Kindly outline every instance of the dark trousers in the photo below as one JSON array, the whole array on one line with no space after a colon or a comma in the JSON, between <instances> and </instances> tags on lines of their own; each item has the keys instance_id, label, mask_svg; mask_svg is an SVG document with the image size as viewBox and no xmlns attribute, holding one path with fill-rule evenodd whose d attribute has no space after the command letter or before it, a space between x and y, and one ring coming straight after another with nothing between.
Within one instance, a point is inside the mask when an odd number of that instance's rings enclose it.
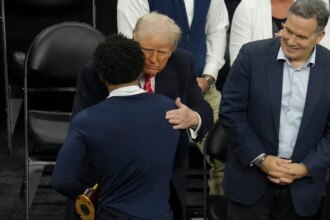
<instances>
[{"instance_id":1,"label":"dark trousers","mask_svg":"<svg viewBox=\"0 0 330 220\"><path fill-rule=\"evenodd\" d=\"M323 202L322 209L320 215L323 218L318 218L324 220L329 220L330 218L330 209L329 211L330 203L330 168L329 170L328 181L327 183L326 192Z\"/></svg>"},{"instance_id":2,"label":"dark trousers","mask_svg":"<svg viewBox=\"0 0 330 220\"><path fill-rule=\"evenodd\" d=\"M303 217L298 215L294 209L290 191L288 186L283 186L270 183L262 197L261 197L257 203L251 206L246 206L232 201L228 201L228 220L240 220L244 219L263 220L310 220L310 217Z\"/></svg>"}]
</instances>

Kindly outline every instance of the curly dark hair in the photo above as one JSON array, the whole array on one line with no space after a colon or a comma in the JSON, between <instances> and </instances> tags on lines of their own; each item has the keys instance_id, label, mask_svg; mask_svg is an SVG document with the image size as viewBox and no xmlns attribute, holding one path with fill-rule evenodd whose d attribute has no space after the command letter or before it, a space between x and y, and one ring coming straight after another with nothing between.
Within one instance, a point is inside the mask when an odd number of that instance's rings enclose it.
<instances>
[{"instance_id":1,"label":"curly dark hair","mask_svg":"<svg viewBox=\"0 0 330 220\"><path fill-rule=\"evenodd\" d=\"M128 38L121 34L114 34L107 37L104 42L100 43L96 49L93 56L96 72L102 79L110 84L119 84L128 83L133 81L137 79L139 75L143 72L144 60L144 56L140 48L139 43L132 40Z\"/></svg>"}]
</instances>

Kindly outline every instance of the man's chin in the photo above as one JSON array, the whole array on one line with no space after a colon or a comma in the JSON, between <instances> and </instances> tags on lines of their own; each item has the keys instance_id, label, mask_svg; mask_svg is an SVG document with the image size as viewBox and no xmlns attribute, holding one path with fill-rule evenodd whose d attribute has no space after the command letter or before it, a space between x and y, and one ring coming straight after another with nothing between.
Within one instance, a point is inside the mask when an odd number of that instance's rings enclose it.
<instances>
[{"instance_id":1,"label":"man's chin","mask_svg":"<svg viewBox=\"0 0 330 220\"><path fill-rule=\"evenodd\" d=\"M157 76L155 75L159 72L156 70L152 70L148 69L144 71L145 74L153 76Z\"/></svg>"},{"instance_id":2,"label":"man's chin","mask_svg":"<svg viewBox=\"0 0 330 220\"><path fill-rule=\"evenodd\" d=\"M301 51L297 49L285 48L283 51L284 54L287 58L292 59L298 56L300 52Z\"/></svg>"}]
</instances>

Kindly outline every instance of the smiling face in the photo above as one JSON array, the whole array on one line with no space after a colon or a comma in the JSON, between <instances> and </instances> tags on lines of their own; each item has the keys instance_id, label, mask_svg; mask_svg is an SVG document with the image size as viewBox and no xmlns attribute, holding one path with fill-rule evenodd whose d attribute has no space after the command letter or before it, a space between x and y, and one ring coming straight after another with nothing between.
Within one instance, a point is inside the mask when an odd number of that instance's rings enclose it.
<instances>
[{"instance_id":1,"label":"smiling face","mask_svg":"<svg viewBox=\"0 0 330 220\"><path fill-rule=\"evenodd\" d=\"M282 34L281 39L281 47L286 57L291 61L294 66L299 66L306 62L310 56L316 44L320 42L324 35L324 31L317 32L317 22L316 18L308 18L308 19L289 13L286 20Z\"/></svg>"}]
</instances>

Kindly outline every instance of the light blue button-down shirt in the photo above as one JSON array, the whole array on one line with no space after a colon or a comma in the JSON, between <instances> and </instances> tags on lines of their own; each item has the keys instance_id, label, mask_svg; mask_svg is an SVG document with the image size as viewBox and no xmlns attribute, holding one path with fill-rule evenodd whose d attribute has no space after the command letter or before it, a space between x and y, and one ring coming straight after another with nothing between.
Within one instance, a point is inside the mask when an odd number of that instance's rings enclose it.
<instances>
[{"instance_id":1,"label":"light blue button-down shirt","mask_svg":"<svg viewBox=\"0 0 330 220\"><path fill-rule=\"evenodd\" d=\"M278 156L287 159L291 158L295 145L301 122L305 105L306 96L310 72L310 68L314 67L315 61L316 47L314 50L309 59L302 66L298 68L294 68L289 60L285 57L283 52L281 48L280 49L276 60L284 60L283 71L283 82L282 91L281 110L280 117L279 140L279 145Z\"/></svg>"}]
</instances>

